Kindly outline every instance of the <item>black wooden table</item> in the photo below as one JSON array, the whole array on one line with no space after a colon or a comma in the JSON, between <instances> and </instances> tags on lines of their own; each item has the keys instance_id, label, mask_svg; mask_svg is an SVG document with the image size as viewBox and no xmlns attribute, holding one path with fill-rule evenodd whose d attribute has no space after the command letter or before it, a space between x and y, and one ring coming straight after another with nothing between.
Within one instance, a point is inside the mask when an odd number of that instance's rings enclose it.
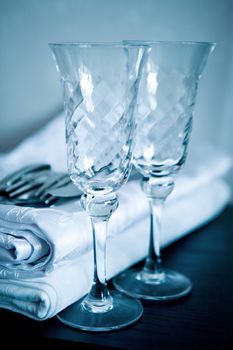
<instances>
[{"instance_id":1,"label":"black wooden table","mask_svg":"<svg viewBox=\"0 0 233 350\"><path fill-rule=\"evenodd\" d=\"M31 350L36 345L58 349L154 349L222 349L233 349L233 206L228 206L222 214L205 226L197 230L163 250L163 259L166 266L177 270L189 276L193 283L193 290L191 295L179 301L167 303L143 302L144 314L138 322L125 329L111 332L95 333L80 331L65 326L55 317L45 321L34 321L19 314L0 309L0 331L1 345L4 340L9 343L16 342Z\"/></svg>"}]
</instances>

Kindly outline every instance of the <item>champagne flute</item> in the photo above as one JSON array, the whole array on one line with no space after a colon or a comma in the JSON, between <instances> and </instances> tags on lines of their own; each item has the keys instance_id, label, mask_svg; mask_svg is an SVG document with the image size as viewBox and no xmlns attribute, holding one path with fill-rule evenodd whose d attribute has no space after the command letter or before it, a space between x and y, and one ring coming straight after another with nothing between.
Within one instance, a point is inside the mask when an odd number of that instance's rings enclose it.
<instances>
[{"instance_id":1,"label":"champagne flute","mask_svg":"<svg viewBox=\"0 0 233 350\"><path fill-rule=\"evenodd\" d=\"M130 174L135 128L135 118L134 110L140 76L146 49L140 46L132 47L128 45L119 43L51 43L50 47L61 79L66 119L67 166L72 182L83 192L82 204L90 218L92 227L93 239L94 271L92 286L88 294L83 298L62 311L57 315L60 321L72 327L92 331L106 331L124 327L136 321L142 316L143 310L141 303L136 299L115 291L109 291L106 280L106 243L107 225L112 213L117 209L118 203L116 192L121 186L125 184Z\"/></svg>"},{"instance_id":2,"label":"champagne flute","mask_svg":"<svg viewBox=\"0 0 233 350\"><path fill-rule=\"evenodd\" d=\"M208 42L183 42L163 41L157 42L123 41L133 46L140 44L149 45L150 50L147 62L144 66L138 94L137 112L138 127L136 137L136 144L133 161L136 169L143 177L141 184L143 190L148 199L150 210L150 233L148 254L143 269L130 269L116 276L113 281L115 287L128 295L140 298L161 301L176 299L184 296L192 290L192 284L189 278L178 272L165 268L162 264L160 247L161 219L164 202L174 188L174 174L180 170L186 159L190 134L192 125L193 113L198 87L199 80L208 58L215 45Z\"/></svg>"}]
</instances>

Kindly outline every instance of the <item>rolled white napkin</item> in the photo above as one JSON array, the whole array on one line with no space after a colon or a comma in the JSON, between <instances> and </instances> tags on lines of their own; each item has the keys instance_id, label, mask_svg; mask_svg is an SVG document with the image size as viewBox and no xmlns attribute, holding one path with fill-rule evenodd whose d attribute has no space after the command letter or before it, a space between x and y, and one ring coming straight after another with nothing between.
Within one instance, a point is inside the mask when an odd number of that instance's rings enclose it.
<instances>
[{"instance_id":1,"label":"rolled white napkin","mask_svg":"<svg viewBox=\"0 0 233 350\"><path fill-rule=\"evenodd\" d=\"M93 262L92 251L89 250L84 254L70 260L70 263L62 264L50 273L41 277L30 279L0 279L0 307L15 311L37 320L44 320L53 316L63 309L77 300L87 293L90 287L92 278ZM165 207L164 211L161 241L163 247L178 239L202 225L206 223L220 213L228 202L230 197L230 192L229 187L223 180L216 180L193 191L192 195L182 196L178 199L171 200L169 204ZM149 215L115 235L110 235L107 241L107 277L108 279L139 261L147 254L149 235ZM62 235L66 236L65 231Z\"/></svg>"},{"instance_id":2,"label":"rolled white napkin","mask_svg":"<svg viewBox=\"0 0 233 350\"><path fill-rule=\"evenodd\" d=\"M0 278L10 278L34 278L50 272L55 268L64 263L84 254L92 248L92 236L91 232L90 221L87 215L81 208L79 199L57 207L45 208L30 208L0 204ZM129 226L148 216L148 205L146 197L141 190L138 182L131 181L119 191L119 207L112 217L109 224L109 236L113 236L123 231Z\"/></svg>"}]
</instances>

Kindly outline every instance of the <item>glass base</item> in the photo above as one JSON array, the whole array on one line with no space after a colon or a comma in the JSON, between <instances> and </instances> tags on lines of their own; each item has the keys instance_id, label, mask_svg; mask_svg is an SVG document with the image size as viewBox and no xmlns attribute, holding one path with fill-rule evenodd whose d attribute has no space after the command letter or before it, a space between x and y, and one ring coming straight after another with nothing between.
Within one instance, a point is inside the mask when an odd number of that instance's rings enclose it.
<instances>
[{"instance_id":1,"label":"glass base","mask_svg":"<svg viewBox=\"0 0 233 350\"><path fill-rule=\"evenodd\" d=\"M113 280L113 284L116 289L130 296L142 299L161 301L175 300L184 296L191 292L192 288L192 284L190 280L183 275L179 273L165 268L161 268L159 273L156 274L146 273L142 270L138 269L132 269L128 270L117 276Z\"/></svg>"},{"instance_id":2,"label":"glass base","mask_svg":"<svg viewBox=\"0 0 233 350\"><path fill-rule=\"evenodd\" d=\"M143 308L141 302L131 297L127 296L115 291L111 291L111 295L113 300L113 307L109 310L105 312L101 312L96 313L85 310L82 305L83 298L77 302L71 305L59 313L57 314L57 318L63 323L71 327L83 330L90 331L110 331L115 329L119 329L127 326L135 322L142 316L143 312Z\"/></svg>"}]
</instances>

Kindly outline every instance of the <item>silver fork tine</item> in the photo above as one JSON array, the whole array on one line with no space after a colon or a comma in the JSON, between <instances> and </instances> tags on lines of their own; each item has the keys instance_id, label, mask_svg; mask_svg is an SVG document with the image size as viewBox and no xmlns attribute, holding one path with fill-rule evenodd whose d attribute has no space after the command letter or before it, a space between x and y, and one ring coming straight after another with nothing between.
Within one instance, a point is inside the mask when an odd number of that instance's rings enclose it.
<instances>
[{"instance_id":1,"label":"silver fork tine","mask_svg":"<svg viewBox=\"0 0 233 350\"><path fill-rule=\"evenodd\" d=\"M70 178L71 177L67 174L65 174L59 179L61 180L58 180L55 186L52 187L55 188L63 186L67 184L71 181Z\"/></svg>"},{"instance_id":2,"label":"silver fork tine","mask_svg":"<svg viewBox=\"0 0 233 350\"><path fill-rule=\"evenodd\" d=\"M36 194L34 195L39 197L45 193L43 192L47 190L46 189L51 187L57 180L57 175L53 175L55 174L51 175L35 193Z\"/></svg>"},{"instance_id":3,"label":"silver fork tine","mask_svg":"<svg viewBox=\"0 0 233 350\"><path fill-rule=\"evenodd\" d=\"M50 165L46 164L35 164L33 165L29 165L22 168L18 171L15 175L11 176L10 180L7 181L7 185L9 185L16 181L17 181L18 178L25 174L32 172L41 170L50 169Z\"/></svg>"},{"instance_id":4,"label":"silver fork tine","mask_svg":"<svg viewBox=\"0 0 233 350\"><path fill-rule=\"evenodd\" d=\"M58 188L67 185L71 180L70 181L70 176L67 174L63 174L59 180L58 180L54 186L51 186L51 188L47 188L45 191L45 193L40 196L40 198L45 204L49 205L54 202L58 200L58 197L57 197L53 195L48 193L47 190L51 189L52 187L53 189Z\"/></svg>"},{"instance_id":5,"label":"silver fork tine","mask_svg":"<svg viewBox=\"0 0 233 350\"><path fill-rule=\"evenodd\" d=\"M70 181L70 179L68 175L67 174L63 174L65 175L61 177L61 178L57 180L57 182L53 184L53 185L46 188L40 197L41 200L47 200L45 199L51 197L51 196L55 198L55 196L53 196L47 192L48 190L53 189L64 186L65 185L69 183Z\"/></svg>"},{"instance_id":6,"label":"silver fork tine","mask_svg":"<svg viewBox=\"0 0 233 350\"><path fill-rule=\"evenodd\" d=\"M25 166L7 175L2 179L0 183L0 186L3 190L5 187L5 186L9 185L17 179L20 178L23 173L28 170L29 166Z\"/></svg>"},{"instance_id":7,"label":"silver fork tine","mask_svg":"<svg viewBox=\"0 0 233 350\"><path fill-rule=\"evenodd\" d=\"M57 187L60 182L62 183L62 181L66 175L67 174L53 174L35 193L35 195L40 197L42 199L43 196L46 195L46 191L50 188L53 187Z\"/></svg>"},{"instance_id":8,"label":"silver fork tine","mask_svg":"<svg viewBox=\"0 0 233 350\"><path fill-rule=\"evenodd\" d=\"M52 167L48 164L33 164L31 165L27 165L5 176L0 182L0 190L3 191L9 186L18 180L25 174L35 171L50 169Z\"/></svg>"},{"instance_id":9,"label":"silver fork tine","mask_svg":"<svg viewBox=\"0 0 233 350\"><path fill-rule=\"evenodd\" d=\"M40 181L35 181L31 182L24 183L26 184L22 186L21 186L14 191L13 191L7 194L12 198L18 196L23 193L28 192L28 191L38 187L40 186L42 182Z\"/></svg>"},{"instance_id":10,"label":"silver fork tine","mask_svg":"<svg viewBox=\"0 0 233 350\"><path fill-rule=\"evenodd\" d=\"M17 189L22 186L23 186L29 182L26 180L20 179L19 181L15 182L12 184L7 186L5 190L6 193L9 193L16 189Z\"/></svg>"},{"instance_id":11,"label":"silver fork tine","mask_svg":"<svg viewBox=\"0 0 233 350\"><path fill-rule=\"evenodd\" d=\"M44 203L48 205L49 205L54 202L58 200L58 198L51 195L49 195L49 197L44 200Z\"/></svg>"},{"instance_id":12,"label":"silver fork tine","mask_svg":"<svg viewBox=\"0 0 233 350\"><path fill-rule=\"evenodd\" d=\"M29 173L25 174L11 185L6 186L5 191L7 194L12 196L18 195L22 192L28 191L29 190L33 188L35 188L35 184L41 185L46 179L48 176L48 170L43 170L41 171L36 171L32 173Z\"/></svg>"},{"instance_id":13,"label":"silver fork tine","mask_svg":"<svg viewBox=\"0 0 233 350\"><path fill-rule=\"evenodd\" d=\"M22 178L26 180L31 180L33 177L33 180L36 176L36 178L40 178L42 177L44 179L48 178L49 174L51 174L51 170L47 169L43 170L41 170L37 171L37 170L30 173L24 174L23 174Z\"/></svg>"},{"instance_id":14,"label":"silver fork tine","mask_svg":"<svg viewBox=\"0 0 233 350\"><path fill-rule=\"evenodd\" d=\"M4 183L3 197L4 203L8 197L8 201L16 204L21 203L26 205L28 201L31 203L38 203L42 204L49 205L57 201L59 198L47 192L50 190L61 187L67 185L71 181L70 176L66 173L57 173L52 171L50 166L45 164L46 165L41 165L33 166L26 166L15 172L9 176L4 178L4 182L0 182L0 186ZM32 172L32 168L34 169ZM1 192L1 186L0 189Z\"/></svg>"}]
</instances>

